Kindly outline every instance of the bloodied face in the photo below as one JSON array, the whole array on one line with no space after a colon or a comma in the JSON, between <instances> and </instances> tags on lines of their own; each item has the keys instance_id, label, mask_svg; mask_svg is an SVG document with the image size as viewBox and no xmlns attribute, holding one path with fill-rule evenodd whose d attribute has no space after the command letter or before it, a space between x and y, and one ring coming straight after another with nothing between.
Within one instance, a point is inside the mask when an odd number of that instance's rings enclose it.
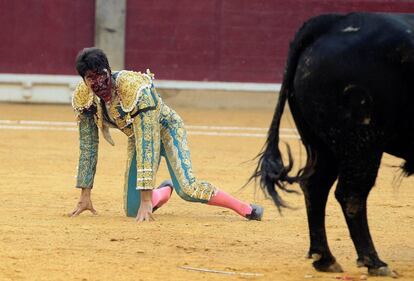
<instances>
[{"instance_id":1,"label":"bloodied face","mask_svg":"<svg viewBox=\"0 0 414 281\"><path fill-rule=\"evenodd\" d=\"M100 72L98 71L94 71L88 70L85 75L84 78L86 84L95 94L106 102L110 101L112 96L111 94L112 88L112 84L110 72L108 70L104 69L104 70Z\"/></svg>"}]
</instances>

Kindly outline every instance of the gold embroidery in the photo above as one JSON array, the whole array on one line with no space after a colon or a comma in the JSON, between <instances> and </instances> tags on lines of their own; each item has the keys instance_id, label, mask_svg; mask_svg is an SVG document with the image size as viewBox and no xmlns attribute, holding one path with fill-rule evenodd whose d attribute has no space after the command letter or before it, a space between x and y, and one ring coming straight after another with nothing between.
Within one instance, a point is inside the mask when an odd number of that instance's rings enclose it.
<instances>
[{"instance_id":1,"label":"gold embroidery","mask_svg":"<svg viewBox=\"0 0 414 281\"><path fill-rule=\"evenodd\" d=\"M75 110L79 112L85 109L88 109L93 103L94 99L94 95L92 91L89 91L89 89L83 81L80 81L75 89L72 98L72 105Z\"/></svg>"},{"instance_id":2,"label":"gold embroidery","mask_svg":"<svg viewBox=\"0 0 414 281\"><path fill-rule=\"evenodd\" d=\"M145 112L137 116L134 120L133 126L135 134L137 157L137 178L145 179L137 181L137 189L153 189L155 185L155 179L158 167L160 156L160 137L159 110Z\"/></svg>"},{"instance_id":3,"label":"gold embroidery","mask_svg":"<svg viewBox=\"0 0 414 281\"><path fill-rule=\"evenodd\" d=\"M152 82L153 74L148 71L149 74L144 74L140 72L126 71L121 71L118 76L116 80L116 85L120 99L120 103L122 108L125 112L131 112L136 105L143 89L147 88L151 88Z\"/></svg>"},{"instance_id":4,"label":"gold embroidery","mask_svg":"<svg viewBox=\"0 0 414 281\"><path fill-rule=\"evenodd\" d=\"M133 135L133 129L129 125L127 122L127 120L122 118L117 108L119 105L119 97L117 96L115 96L109 109L109 114L111 115L115 122L117 127L129 137Z\"/></svg>"},{"instance_id":5,"label":"gold embroidery","mask_svg":"<svg viewBox=\"0 0 414 281\"><path fill-rule=\"evenodd\" d=\"M188 147L186 133L183 122L177 113L164 104L161 111L161 124L164 120L168 124L168 128L162 126L161 133L161 137L168 161L169 161L175 177L176 177L179 184L179 190L188 197L194 199L209 201L213 195L217 192L217 188L213 185L205 181L198 181L193 173L189 149Z\"/></svg>"},{"instance_id":6,"label":"gold embroidery","mask_svg":"<svg viewBox=\"0 0 414 281\"><path fill-rule=\"evenodd\" d=\"M93 117L88 114L79 113L79 133L80 149L79 162L77 172L77 182L76 186L86 188L92 188L96 171L97 160L98 150L98 128L94 122Z\"/></svg>"}]
</instances>

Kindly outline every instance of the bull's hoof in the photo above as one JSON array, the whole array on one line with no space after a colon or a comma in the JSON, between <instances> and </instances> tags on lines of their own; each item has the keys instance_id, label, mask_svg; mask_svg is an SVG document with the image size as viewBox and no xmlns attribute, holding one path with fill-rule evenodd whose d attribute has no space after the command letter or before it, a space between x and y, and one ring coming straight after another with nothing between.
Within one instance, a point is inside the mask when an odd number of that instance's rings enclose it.
<instances>
[{"instance_id":1,"label":"bull's hoof","mask_svg":"<svg viewBox=\"0 0 414 281\"><path fill-rule=\"evenodd\" d=\"M363 260L361 259L357 259L356 264L358 268L365 267L365 264Z\"/></svg>"},{"instance_id":2,"label":"bull's hoof","mask_svg":"<svg viewBox=\"0 0 414 281\"><path fill-rule=\"evenodd\" d=\"M337 263L333 257L331 258L323 258L322 255L318 254L312 254L312 259L314 260L313 264L314 268L318 271L325 272L331 272L338 273L343 272L343 270L339 263Z\"/></svg>"},{"instance_id":3,"label":"bull's hoof","mask_svg":"<svg viewBox=\"0 0 414 281\"><path fill-rule=\"evenodd\" d=\"M390 270L388 266L382 266L384 267L374 268L370 268L368 269L368 273L372 276L386 276L394 278L398 278L399 276L397 272L396 271Z\"/></svg>"}]
</instances>

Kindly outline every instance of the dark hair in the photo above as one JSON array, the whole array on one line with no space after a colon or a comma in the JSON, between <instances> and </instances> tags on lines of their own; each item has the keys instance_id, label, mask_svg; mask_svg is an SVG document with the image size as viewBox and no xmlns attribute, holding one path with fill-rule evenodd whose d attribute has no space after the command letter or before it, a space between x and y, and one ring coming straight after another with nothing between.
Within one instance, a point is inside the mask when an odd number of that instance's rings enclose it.
<instances>
[{"instance_id":1,"label":"dark hair","mask_svg":"<svg viewBox=\"0 0 414 281\"><path fill-rule=\"evenodd\" d=\"M111 70L109 64L106 54L99 48L92 47L90 48L85 48L78 53L76 60L76 69L79 75L83 78L88 70L102 72L106 69L109 71Z\"/></svg>"}]
</instances>

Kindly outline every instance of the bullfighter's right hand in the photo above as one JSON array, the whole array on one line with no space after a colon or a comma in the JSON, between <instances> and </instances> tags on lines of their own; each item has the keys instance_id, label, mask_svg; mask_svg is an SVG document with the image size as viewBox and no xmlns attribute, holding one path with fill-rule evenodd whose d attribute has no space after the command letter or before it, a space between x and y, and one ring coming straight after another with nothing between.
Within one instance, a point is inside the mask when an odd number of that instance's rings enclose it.
<instances>
[{"instance_id":1,"label":"bullfighter's right hand","mask_svg":"<svg viewBox=\"0 0 414 281\"><path fill-rule=\"evenodd\" d=\"M89 188L82 188L80 198L75 208L72 212L68 214L70 217L74 217L77 216L86 210L87 210L91 211L95 216L97 213L93 206L91 199L91 189Z\"/></svg>"}]
</instances>

